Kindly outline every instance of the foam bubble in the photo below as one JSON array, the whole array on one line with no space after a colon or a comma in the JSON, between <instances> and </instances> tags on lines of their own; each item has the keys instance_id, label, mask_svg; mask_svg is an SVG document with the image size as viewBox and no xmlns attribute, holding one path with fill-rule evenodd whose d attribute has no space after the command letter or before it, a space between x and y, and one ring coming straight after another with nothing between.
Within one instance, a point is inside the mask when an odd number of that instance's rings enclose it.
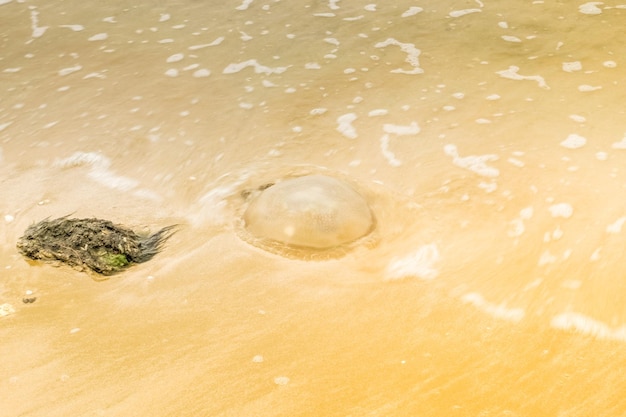
<instances>
[{"instance_id":1,"label":"foam bubble","mask_svg":"<svg viewBox=\"0 0 626 417\"><path fill-rule=\"evenodd\" d=\"M409 9L402 13L401 17L405 18L406 17L412 16L422 12L424 9L420 7L416 6L410 6Z\"/></svg>"},{"instance_id":2,"label":"foam bubble","mask_svg":"<svg viewBox=\"0 0 626 417\"><path fill-rule=\"evenodd\" d=\"M478 156L472 155L464 157L459 156L456 145L452 144L448 144L444 146L444 153L453 158L453 164L457 166L474 172L479 175L487 177L495 177L499 176L499 169L487 165L486 162L490 161L494 161L498 159L498 156L493 154L480 155Z\"/></svg>"},{"instance_id":3,"label":"foam bubble","mask_svg":"<svg viewBox=\"0 0 626 417\"><path fill-rule=\"evenodd\" d=\"M420 74L424 72L419 66L419 60L418 58L421 53L421 51L415 47L413 43L404 43L400 42L393 38L389 38L384 41L375 44L375 48L383 48L392 45L399 46L401 50L407 54L406 62L410 64L414 68L411 70L397 69L391 70L392 73L415 74Z\"/></svg>"},{"instance_id":4,"label":"foam bubble","mask_svg":"<svg viewBox=\"0 0 626 417\"><path fill-rule=\"evenodd\" d=\"M389 139L390 141L389 135L383 135L381 138L381 151L383 155L387 160L390 165L396 167L402 165L401 161L396 158L394 153L389 150Z\"/></svg>"},{"instance_id":5,"label":"foam bubble","mask_svg":"<svg viewBox=\"0 0 626 417\"><path fill-rule=\"evenodd\" d=\"M582 92L588 92L595 91L603 88L601 87L603 86L593 86L585 84L578 86L578 90Z\"/></svg>"},{"instance_id":6,"label":"foam bubble","mask_svg":"<svg viewBox=\"0 0 626 417\"><path fill-rule=\"evenodd\" d=\"M491 303L484 299L482 295L475 292L462 295L461 300L465 303L471 304L480 310L495 318L517 323L523 319L525 315L525 311L520 308L508 308L505 303L499 304Z\"/></svg>"},{"instance_id":7,"label":"foam bubble","mask_svg":"<svg viewBox=\"0 0 626 417\"><path fill-rule=\"evenodd\" d=\"M574 61L572 62L566 62L562 63L562 67L563 71L572 73L570 72L578 71L582 70L582 65L580 61Z\"/></svg>"},{"instance_id":8,"label":"foam bubble","mask_svg":"<svg viewBox=\"0 0 626 417\"><path fill-rule=\"evenodd\" d=\"M82 66L80 65L75 65L75 66L62 69L58 71L58 75L63 76L65 76L78 71L82 69Z\"/></svg>"},{"instance_id":9,"label":"foam bubble","mask_svg":"<svg viewBox=\"0 0 626 417\"><path fill-rule=\"evenodd\" d=\"M343 135L351 139L354 139L358 137L356 130L351 123L357 119L357 115L354 113L348 113L338 117L337 120L338 125L337 130Z\"/></svg>"},{"instance_id":10,"label":"foam bubble","mask_svg":"<svg viewBox=\"0 0 626 417\"><path fill-rule=\"evenodd\" d=\"M312 115L321 115L327 112L327 108L315 108L308 112Z\"/></svg>"},{"instance_id":11,"label":"foam bubble","mask_svg":"<svg viewBox=\"0 0 626 417\"><path fill-rule=\"evenodd\" d=\"M383 132L390 133L398 135L415 135L420 132L420 128L416 122L412 122L411 124L407 126L391 124L383 124Z\"/></svg>"},{"instance_id":12,"label":"foam bubble","mask_svg":"<svg viewBox=\"0 0 626 417\"><path fill-rule=\"evenodd\" d=\"M437 244L431 243L419 247L416 251L400 257L393 258L386 268L384 276L386 280L395 280L415 277L428 280L436 278L439 274L439 270L435 268L435 264L440 261L440 256Z\"/></svg>"},{"instance_id":13,"label":"foam bubble","mask_svg":"<svg viewBox=\"0 0 626 417\"><path fill-rule=\"evenodd\" d=\"M557 315L551 319L551 326L557 329L568 331L572 331L606 340L614 340L626 342L626 324L616 328L612 328L604 322L597 320L583 314L574 312L568 312Z\"/></svg>"},{"instance_id":14,"label":"foam bubble","mask_svg":"<svg viewBox=\"0 0 626 417\"><path fill-rule=\"evenodd\" d=\"M84 30L84 26L76 24L72 24L74 25L61 25L58 27L67 28L75 32Z\"/></svg>"},{"instance_id":15,"label":"foam bubble","mask_svg":"<svg viewBox=\"0 0 626 417\"><path fill-rule=\"evenodd\" d=\"M568 218L572 216L573 212L573 207L568 203L560 203L549 206L549 210L553 218Z\"/></svg>"},{"instance_id":16,"label":"foam bubble","mask_svg":"<svg viewBox=\"0 0 626 417\"><path fill-rule=\"evenodd\" d=\"M210 43L206 44L193 45L188 47L189 50L196 50L218 45L222 43L225 38L223 37L219 37Z\"/></svg>"},{"instance_id":17,"label":"foam bubble","mask_svg":"<svg viewBox=\"0 0 626 417\"><path fill-rule=\"evenodd\" d=\"M549 87L546 83L543 77L538 75L534 75L526 76L518 74L520 68L516 66L511 66L506 70L499 71L495 72L503 78L515 80L532 80L537 82L540 88L549 89Z\"/></svg>"},{"instance_id":18,"label":"foam bubble","mask_svg":"<svg viewBox=\"0 0 626 417\"><path fill-rule=\"evenodd\" d=\"M183 60L185 55L182 53L177 53L168 57L166 60L167 63L173 63L178 62Z\"/></svg>"},{"instance_id":19,"label":"foam bubble","mask_svg":"<svg viewBox=\"0 0 626 417\"><path fill-rule=\"evenodd\" d=\"M566 148L571 149L577 149L582 147L586 145L587 140L585 137L575 134L570 134L567 138L560 143L560 145Z\"/></svg>"},{"instance_id":20,"label":"foam bubble","mask_svg":"<svg viewBox=\"0 0 626 417\"><path fill-rule=\"evenodd\" d=\"M126 177L117 175L110 170L110 159L101 154L92 152L76 152L70 156L64 159L57 159L54 164L55 167L62 168L69 168L87 165L91 167L87 175L97 183L111 189L116 189L122 191L129 191L133 190L138 186L139 182L133 179ZM147 190L143 190L150 193L151 199L161 200L157 194Z\"/></svg>"},{"instance_id":21,"label":"foam bubble","mask_svg":"<svg viewBox=\"0 0 626 417\"><path fill-rule=\"evenodd\" d=\"M210 75L210 71L207 69L199 69L195 71L194 70L193 77L198 78L202 78L207 77Z\"/></svg>"},{"instance_id":22,"label":"foam bubble","mask_svg":"<svg viewBox=\"0 0 626 417\"><path fill-rule=\"evenodd\" d=\"M270 67L259 64L256 59L251 59L246 61L238 63L232 63L227 66L223 71L224 74L228 74L237 73L248 67L253 67L255 72L259 74L278 74L282 73L287 70L287 67Z\"/></svg>"},{"instance_id":23,"label":"foam bubble","mask_svg":"<svg viewBox=\"0 0 626 417\"><path fill-rule=\"evenodd\" d=\"M583 4L579 6L579 12L583 14L594 15L603 13L601 9L596 6L604 3L602 2L589 2Z\"/></svg>"},{"instance_id":24,"label":"foam bubble","mask_svg":"<svg viewBox=\"0 0 626 417\"><path fill-rule=\"evenodd\" d=\"M626 217L621 217L618 219L613 223L608 225L606 229L606 232L610 234L617 234L621 232L623 226L626 221Z\"/></svg>"},{"instance_id":25,"label":"foam bubble","mask_svg":"<svg viewBox=\"0 0 626 417\"><path fill-rule=\"evenodd\" d=\"M289 384L290 380L288 377L284 376L280 376L273 379L275 384L280 386L284 386Z\"/></svg>"},{"instance_id":26,"label":"foam bubble","mask_svg":"<svg viewBox=\"0 0 626 417\"><path fill-rule=\"evenodd\" d=\"M626 135L618 142L613 143L611 147L615 149L626 149Z\"/></svg>"},{"instance_id":27,"label":"foam bubble","mask_svg":"<svg viewBox=\"0 0 626 417\"><path fill-rule=\"evenodd\" d=\"M585 117L580 115L573 114L569 116L570 119L577 122L582 123L586 122L586 118Z\"/></svg>"},{"instance_id":28,"label":"foam bubble","mask_svg":"<svg viewBox=\"0 0 626 417\"><path fill-rule=\"evenodd\" d=\"M4 303L0 305L0 317L7 316L11 314L15 313L15 308L10 304L8 303Z\"/></svg>"},{"instance_id":29,"label":"foam bubble","mask_svg":"<svg viewBox=\"0 0 626 417\"><path fill-rule=\"evenodd\" d=\"M240 11L247 10L249 7L251 3L252 5L253 0L243 0L242 4L236 7L235 9Z\"/></svg>"},{"instance_id":30,"label":"foam bubble","mask_svg":"<svg viewBox=\"0 0 626 417\"><path fill-rule=\"evenodd\" d=\"M448 16L455 18L464 16L468 14L477 13L481 12L483 10L475 8L471 8L473 9L467 9L451 11Z\"/></svg>"},{"instance_id":31,"label":"foam bubble","mask_svg":"<svg viewBox=\"0 0 626 417\"><path fill-rule=\"evenodd\" d=\"M505 35L501 36L502 39L508 42L516 43L520 43L522 42L521 39L515 36Z\"/></svg>"},{"instance_id":32,"label":"foam bubble","mask_svg":"<svg viewBox=\"0 0 626 417\"><path fill-rule=\"evenodd\" d=\"M388 110L386 109L376 109L368 112L368 116L370 117L383 116L388 114Z\"/></svg>"},{"instance_id":33,"label":"foam bubble","mask_svg":"<svg viewBox=\"0 0 626 417\"><path fill-rule=\"evenodd\" d=\"M88 38L88 41L100 41L105 40L108 38L108 34L106 33L98 33Z\"/></svg>"}]
</instances>

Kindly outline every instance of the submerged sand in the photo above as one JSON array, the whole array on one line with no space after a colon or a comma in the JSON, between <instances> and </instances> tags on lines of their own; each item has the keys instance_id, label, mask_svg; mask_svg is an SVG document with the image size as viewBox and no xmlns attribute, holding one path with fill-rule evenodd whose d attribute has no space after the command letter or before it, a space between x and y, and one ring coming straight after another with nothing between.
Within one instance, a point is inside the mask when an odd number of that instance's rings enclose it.
<instances>
[{"instance_id":1,"label":"submerged sand","mask_svg":"<svg viewBox=\"0 0 626 417\"><path fill-rule=\"evenodd\" d=\"M626 410L621 363L625 361L626 319L623 252L625 212L623 205L625 154L623 92L625 46L620 37L625 7L596 2L581 4L433 1L381 3L336 1L309 3L247 1L221 4L189 1L48 3L0 0L0 98L0 414L10 416L480 416L622 415ZM322 261L287 258L247 243L240 233L246 193L278 180L310 173L334 176L358 184L377 221L372 244L359 246L342 257ZM181 228L155 258L102 282L74 269L26 261L14 246L28 226L40 220L66 216L103 218L145 233L176 223Z\"/></svg>"}]
</instances>

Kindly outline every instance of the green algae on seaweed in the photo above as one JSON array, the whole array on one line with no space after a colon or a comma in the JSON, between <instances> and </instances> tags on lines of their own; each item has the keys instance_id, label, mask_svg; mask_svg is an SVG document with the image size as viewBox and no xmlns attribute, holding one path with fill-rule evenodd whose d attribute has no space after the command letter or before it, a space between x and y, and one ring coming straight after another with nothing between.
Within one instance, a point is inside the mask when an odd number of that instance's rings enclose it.
<instances>
[{"instance_id":1,"label":"green algae on seaweed","mask_svg":"<svg viewBox=\"0 0 626 417\"><path fill-rule=\"evenodd\" d=\"M20 253L29 259L65 263L79 270L90 270L103 275L111 275L117 273L135 263L145 262L153 258L162 248L165 242L175 231L175 226L168 226L153 234L138 234L123 226L115 224L109 221L94 218L88 219L72 219L64 217L52 220L47 219L29 226L16 245Z\"/></svg>"}]
</instances>

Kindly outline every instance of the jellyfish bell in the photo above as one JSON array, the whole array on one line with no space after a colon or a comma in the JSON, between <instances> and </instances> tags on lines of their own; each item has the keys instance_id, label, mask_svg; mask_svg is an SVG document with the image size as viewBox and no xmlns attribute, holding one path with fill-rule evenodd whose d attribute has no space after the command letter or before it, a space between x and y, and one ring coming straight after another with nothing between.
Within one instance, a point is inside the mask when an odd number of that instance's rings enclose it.
<instances>
[{"instance_id":1,"label":"jellyfish bell","mask_svg":"<svg viewBox=\"0 0 626 417\"><path fill-rule=\"evenodd\" d=\"M250 235L249 242L264 249L284 255L299 257L307 253L325 253L333 257L332 253L345 253L351 244L370 234L375 225L375 220L367 201L356 189L346 182L329 176L321 175L308 175L282 181L263 189L252 198L243 215L244 230Z\"/></svg>"}]
</instances>

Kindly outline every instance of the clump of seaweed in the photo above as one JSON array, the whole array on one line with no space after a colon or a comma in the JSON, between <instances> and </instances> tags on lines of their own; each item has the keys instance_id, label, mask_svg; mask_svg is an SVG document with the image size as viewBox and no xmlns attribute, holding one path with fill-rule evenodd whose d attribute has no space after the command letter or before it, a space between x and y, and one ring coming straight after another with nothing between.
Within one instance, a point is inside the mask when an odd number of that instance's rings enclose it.
<instances>
[{"instance_id":1,"label":"clump of seaweed","mask_svg":"<svg viewBox=\"0 0 626 417\"><path fill-rule=\"evenodd\" d=\"M114 224L110 221L93 218L87 219L72 219L63 217L52 220L46 219L28 227L16 245L20 253L26 257L36 260L65 263L79 270L89 269L103 275L112 275L128 267L132 264L145 262L153 258L162 249L164 244L175 231L176 226L168 226L153 234L138 234L123 226Z\"/></svg>"}]
</instances>

